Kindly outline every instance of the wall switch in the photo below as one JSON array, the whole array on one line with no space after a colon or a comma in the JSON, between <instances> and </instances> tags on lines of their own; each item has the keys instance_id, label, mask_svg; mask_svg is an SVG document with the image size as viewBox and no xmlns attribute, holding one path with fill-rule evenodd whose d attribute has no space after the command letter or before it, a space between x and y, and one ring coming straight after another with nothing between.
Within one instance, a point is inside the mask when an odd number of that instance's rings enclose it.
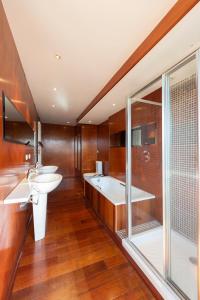
<instances>
[{"instance_id":1,"label":"wall switch","mask_svg":"<svg viewBox=\"0 0 200 300\"><path fill-rule=\"evenodd\" d=\"M29 155L27 154L25 154L25 160L27 161L29 159Z\"/></svg>"}]
</instances>

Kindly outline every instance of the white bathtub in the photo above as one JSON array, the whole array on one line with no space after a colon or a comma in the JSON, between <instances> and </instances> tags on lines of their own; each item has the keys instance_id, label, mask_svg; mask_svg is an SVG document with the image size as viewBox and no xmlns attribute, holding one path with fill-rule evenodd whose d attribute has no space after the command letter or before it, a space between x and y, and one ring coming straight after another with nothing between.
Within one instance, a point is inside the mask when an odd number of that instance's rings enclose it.
<instances>
[{"instance_id":1,"label":"white bathtub","mask_svg":"<svg viewBox=\"0 0 200 300\"><path fill-rule=\"evenodd\" d=\"M125 183L110 176L106 176L100 177L91 176L87 173L88 174L84 174L84 179L102 194L110 201L115 205L125 204L126 203L125 198ZM155 195L149 193L136 187L132 186L132 202L136 202L145 200L154 199Z\"/></svg>"}]
</instances>

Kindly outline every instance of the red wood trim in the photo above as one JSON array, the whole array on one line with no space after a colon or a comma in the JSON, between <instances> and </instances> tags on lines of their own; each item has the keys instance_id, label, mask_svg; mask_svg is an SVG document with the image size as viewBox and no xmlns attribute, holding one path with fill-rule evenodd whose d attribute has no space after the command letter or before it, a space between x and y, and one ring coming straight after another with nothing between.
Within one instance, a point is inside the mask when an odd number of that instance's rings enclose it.
<instances>
[{"instance_id":1,"label":"red wood trim","mask_svg":"<svg viewBox=\"0 0 200 300\"><path fill-rule=\"evenodd\" d=\"M99 102L119 81L140 61L160 40L181 20L200 0L178 0L177 2L164 17L154 29L141 44L126 61L114 75L97 95L84 110L77 119L77 123Z\"/></svg>"}]
</instances>

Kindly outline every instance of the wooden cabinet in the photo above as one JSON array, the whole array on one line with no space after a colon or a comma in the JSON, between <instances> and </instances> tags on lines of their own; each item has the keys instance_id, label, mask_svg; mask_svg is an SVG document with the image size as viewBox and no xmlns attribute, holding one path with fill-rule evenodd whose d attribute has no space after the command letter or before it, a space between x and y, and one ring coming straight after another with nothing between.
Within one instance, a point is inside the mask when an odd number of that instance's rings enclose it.
<instances>
[{"instance_id":1,"label":"wooden cabinet","mask_svg":"<svg viewBox=\"0 0 200 300\"><path fill-rule=\"evenodd\" d=\"M86 181L84 183L84 191L86 203L87 207L89 207L93 209L96 214L101 220L111 231L115 232L119 230L127 228L126 227L126 205L124 204L119 205L115 205L112 203L92 186Z\"/></svg>"},{"instance_id":2,"label":"wooden cabinet","mask_svg":"<svg viewBox=\"0 0 200 300\"><path fill-rule=\"evenodd\" d=\"M105 202L106 200L104 196L100 194L99 197L99 216L102 221L105 222Z\"/></svg>"},{"instance_id":3,"label":"wooden cabinet","mask_svg":"<svg viewBox=\"0 0 200 300\"><path fill-rule=\"evenodd\" d=\"M101 219L110 230L114 231L114 205L107 199L101 194L100 193L99 200L99 215Z\"/></svg>"},{"instance_id":4,"label":"wooden cabinet","mask_svg":"<svg viewBox=\"0 0 200 300\"><path fill-rule=\"evenodd\" d=\"M85 173L95 172L96 168L97 152L97 126L95 125L80 125L76 127L75 144L75 163L76 173L80 175L81 175Z\"/></svg>"},{"instance_id":5,"label":"wooden cabinet","mask_svg":"<svg viewBox=\"0 0 200 300\"><path fill-rule=\"evenodd\" d=\"M90 207L92 206L92 202L93 194L92 196L93 191L93 187L86 181L84 181L84 195L85 199L86 207Z\"/></svg>"},{"instance_id":6,"label":"wooden cabinet","mask_svg":"<svg viewBox=\"0 0 200 300\"><path fill-rule=\"evenodd\" d=\"M115 206L108 200L105 198L104 215L104 220L106 225L110 230L114 231L114 210Z\"/></svg>"},{"instance_id":7,"label":"wooden cabinet","mask_svg":"<svg viewBox=\"0 0 200 300\"><path fill-rule=\"evenodd\" d=\"M96 189L92 188L92 207L97 215L98 213L99 215L99 202L100 194Z\"/></svg>"},{"instance_id":8,"label":"wooden cabinet","mask_svg":"<svg viewBox=\"0 0 200 300\"><path fill-rule=\"evenodd\" d=\"M111 230L115 232L127 228L127 213L126 204L114 205L105 197L94 188L90 184L86 182L86 200L87 206L91 207L105 225ZM142 202L137 202L132 205L132 213L134 222L133 225L138 225L142 224L146 222L152 221L152 216L150 212L150 201L140 201Z\"/></svg>"},{"instance_id":9,"label":"wooden cabinet","mask_svg":"<svg viewBox=\"0 0 200 300\"><path fill-rule=\"evenodd\" d=\"M127 213L126 209L126 205L124 204L119 205L115 206L115 212L114 225L115 231L121 230L126 228L127 226L127 217L126 213Z\"/></svg>"},{"instance_id":10,"label":"wooden cabinet","mask_svg":"<svg viewBox=\"0 0 200 300\"><path fill-rule=\"evenodd\" d=\"M92 208L97 215L108 228L112 231L114 231L115 227L114 217L115 211L115 206L107 199L86 181L85 180L84 187L85 193L86 205Z\"/></svg>"}]
</instances>

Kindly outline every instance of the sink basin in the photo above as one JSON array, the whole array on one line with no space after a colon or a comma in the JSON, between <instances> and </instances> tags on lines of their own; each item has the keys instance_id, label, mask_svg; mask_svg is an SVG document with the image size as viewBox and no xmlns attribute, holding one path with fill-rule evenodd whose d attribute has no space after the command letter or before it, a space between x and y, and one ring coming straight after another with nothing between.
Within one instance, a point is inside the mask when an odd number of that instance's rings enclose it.
<instances>
[{"instance_id":1,"label":"sink basin","mask_svg":"<svg viewBox=\"0 0 200 300\"><path fill-rule=\"evenodd\" d=\"M47 165L48 166L43 166L39 168L39 173L43 174L50 173L55 173L57 171L58 167L57 166L53 166Z\"/></svg>"},{"instance_id":2,"label":"sink basin","mask_svg":"<svg viewBox=\"0 0 200 300\"><path fill-rule=\"evenodd\" d=\"M53 173L54 174L46 174L36 175L30 178L29 181L30 184L32 188L33 188L38 192L44 194L46 194L54 190L60 183L62 179L62 175Z\"/></svg>"},{"instance_id":3,"label":"sink basin","mask_svg":"<svg viewBox=\"0 0 200 300\"><path fill-rule=\"evenodd\" d=\"M28 181L30 186L32 198L33 208L34 230L34 232L35 242L44 238L46 233L46 227L47 205L47 199L48 195L47 194L55 189L60 183L62 179L62 175L55 173L48 173L44 174L35 175L29 174Z\"/></svg>"}]
</instances>

